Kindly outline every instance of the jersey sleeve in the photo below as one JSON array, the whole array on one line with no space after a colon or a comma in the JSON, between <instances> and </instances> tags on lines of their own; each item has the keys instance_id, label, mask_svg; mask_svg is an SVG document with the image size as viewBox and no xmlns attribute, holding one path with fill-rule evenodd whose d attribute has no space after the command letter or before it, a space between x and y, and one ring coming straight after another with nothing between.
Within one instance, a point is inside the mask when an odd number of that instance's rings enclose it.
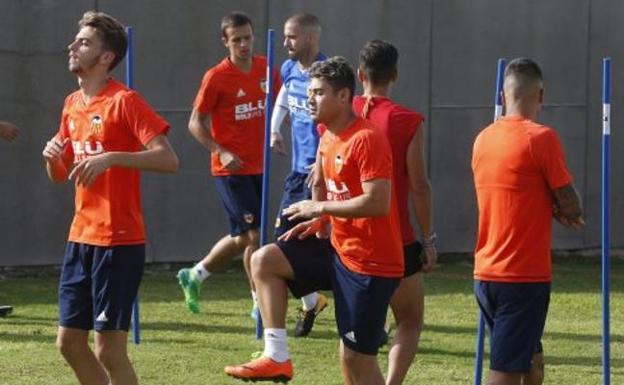
<instances>
[{"instance_id":1,"label":"jersey sleeve","mask_svg":"<svg viewBox=\"0 0 624 385\"><path fill-rule=\"evenodd\" d=\"M425 118L421 114L401 108L397 110L392 114L392 118L390 126L392 128L399 128L395 134L397 135L407 142L411 140L413 136L420 127Z\"/></svg>"},{"instance_id":2,"label":"jersey sleeve","mask_svg":"<svg viewBox=\"0 0 624 385\"><path fill-rule=\"evenodd\" d=\"M573 178L567 167L563 150L560 140L557 134L554 130L549 129L534 138L532 145L534 154L551 190L562 187L571 183Z\"/></svg>"},{"instance_id":3,"label":"jersey sleeve","mask_svg":"<svg viewBox=\"0 0 624 385\"><path fill-rule=\"evenodd\" d=\"M200 87L193 103L193 107L202 114L208 114L216 107L218 100L218 93L217 88L218 80L213 70L208 70L205 74L202 80Z\"/></svg>"},{"instance_id":4,"label":"jersey sleeve","mask_svg":"<svg viewBox=\"0 0 624 385\"><path fill-rule=\"evenodd\" d=\"M353 147L351 156L356 160L360 175L360 181L364 182L375 179L392 179L392 155L390 146L387 139L383 134L370 130L363 130L356 140Z\"/></svg>"},{"instance_id":5,"label":"jersey sleeve","mask_svg":"<svg viewBox=\"0 0 624 385\"><path fill-rule=\"evenodd\" d=\"M123 104L122 109L125 116L129 128L133 135L144 145L148 143L157 136L163 134L167 134L170 127L167 121L166 121L152 109L138 93L130 91L127 96L123 98Z\"/></svg>"}]
</instances>

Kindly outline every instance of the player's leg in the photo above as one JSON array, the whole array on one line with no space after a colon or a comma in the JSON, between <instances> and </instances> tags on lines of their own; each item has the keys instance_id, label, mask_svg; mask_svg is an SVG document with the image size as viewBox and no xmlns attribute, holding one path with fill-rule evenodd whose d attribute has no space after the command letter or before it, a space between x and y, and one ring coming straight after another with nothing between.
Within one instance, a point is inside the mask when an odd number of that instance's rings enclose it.
<instances>
[{"instance_id":1,"label":"player's leg","mask_svg":"<svg viewBox=\"0 0 624 385\"><path fill-rule=\"evenodd\" d=\"M284 186L284 190L278 211L275 228L275 234L276 238L280 236L301 221L290 221L286 216L282 215L282 211L294 203L311 198L311 192L307 184L308 174L292 171L285 179ZM311 332L317 315L325 309L327 305L327 298L322 294L314 292L301 297L302 307L300 308L294 330L294 337L301 337L306 336Z\"/></svg>"},{"instance_id":2,"label":"player's leg","mask_svg":"<svg viewBox=\"0 0 624 385\"><path fill-rule=\"evenodd\" d=\"M400 278L384 278L359 274L351 271L343 265L337 255L334 260L332 271L332 283L334 295L336 320L342 345L341 352L341 366L343 370L343 380L355 384L383 384L384 382L377 360L379 345L383 332L389 302L399 283Z\"/></svg>"},{"instance_id":3,"label":"player's leg","mask_svg":"<svg viewBox=\"0 0 624 385\"><path fill-rule=\"evenodd\" d=\"M252 318L256 318L257 300L256 288L253 280L251 268L251 259L254 252L258 250L259 244L259 233L258 229L251 229L246 232L244 237L246 242L246 246L243 253L243 263L250 288L253 302L253 306L251 314Z\"/></svg>"},{"instance_id":4,"label":"player's leg","mask_svg":"<svg viewBox=\"0 0 624 385\"><path fill-rule=\"evenodd\" d=\"M522 385L542 385L544 378L544 358L543 351L534 354L532 358L530 373L523 375L522 380Z\"/></svg>"},{"instance_id":5,"label":"player's leg","mask_svg":"<svg viewBox=\"0 0 624 385\"><path fill-rule=\"evenodd\" d=\"M479 304L484 314L490 333L490 372L488 378L488 384L495 385L521 385L523 376L531 373L532 361L536 352L540 352L541 340L546 319L550 292L550 283L502 283L475 281L475 291Z\"/></svg>"},{"instance_id":6,"label":"player's leg","mask_svg":"<svg viewBox=\"0 0 624 385\"><path fill-rule=\"evenodd\" d=\"M390 300L390 306L393 312L397 327L397 331L389 351L388 360L388 372L385 384L402 384L406 374L412 363L417 350L420 336L423 327L424 309L424 287L422 273L420 273L422 266L422 248L419 242L404 246L405 270L405 276Z\"/></svg>"},{"instance_id":7,"label":"player's leg","mask_svg":"<svg viewBox=\"0 0 624 385\"><path fill-rule=\"evenodd\" d=\"M264 326L264 339L265 347L262 357L242 365L225 367L225 371L228 375L245 380L288 380L292 378L293 372L287 345L287 336L285 324L288 296L287 288L297 297L321 288L327 289L330 285L329 274L329 267L332 256L328 241L309 238L302 241L296 240L264 246L254 253L251 260L251 270L259 301L259 306Z\"/></svg>"},{"instance_id":8,"label":"player's leg","mask_svg":"<svg viewBox=\"0 0 624 385\"><path fill-rule=\"evenodd\" d=\"M65 253L59 284L59 325L56 344L60 352L75 374L80 384L85 385L95 384L103 385L108 383L108 377L104 369L96 358L88 343L89 330L93 328L93 311L91 291L91 278L89 273L91 269L93 248L89 246L68 242Z\"/></svg>"},{"instance_id":9,"label":"player's leg","mask_svg":"<svg viewBox=\"0 0 624 385\"><path fill-rule=\"evenodd\" d=\"M145 259L145 246L141 244L96 248L91 273L93 280L94 304L93 309L96 316L94 321L95 335L95 354L100 363L105 367L113 385L134 385L138 383L137 378L127 352L127 340L131 317L133 303L136 298L142 277Z\"/></svg>"}]
</instances>

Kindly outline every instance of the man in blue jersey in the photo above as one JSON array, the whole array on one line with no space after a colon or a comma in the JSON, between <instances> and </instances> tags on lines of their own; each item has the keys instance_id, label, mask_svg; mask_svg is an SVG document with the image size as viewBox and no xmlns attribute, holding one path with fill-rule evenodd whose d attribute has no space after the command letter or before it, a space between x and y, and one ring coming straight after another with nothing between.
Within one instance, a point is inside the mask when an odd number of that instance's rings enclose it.
<instances>
[{"instance_id":1,"label":"man in blue jersey","mask_svg":"<svg viewBox=\"0 0 624 385\"><path fill-rule=\"evenodd\" d=\"M287 20L284 27L284 46L287 50L289 59L284 62L281 68L282 85L276 101L271 123L271 147L280 154L285 155L284 142L280 130L286 116L290 122L292 142L292 162L291 171L285 180L284 192L278 213L275 232L276 238L283 234L300 221L290 221L281 211L296 202L311 198L311 193L307 184L310 168L315 162L319 139L319 134L315 124L310 117L307 101L308 97L308 86L310 81L307 70L316 61L325 60L326 56L320 53L319 44L321 29L317 16L307 13L296 13ZM295 337L307 336L310 332L317 314L327 306L327 300L324 295L313 292L302 297L302 305L294 332Z\"/></svg>"},{"instance_id":2,"label":"man in blue jersey","mask_svg":"<svg viewBox=\"0 0 624 385\"><path fill-rule=\"evenodd\" d=\"M282 241L264 246L253 254L251 260L253 276L261 279L261 284L268 280L280 288L279 293L267 296L264 291L259 291L259 304L263 313L264 331L264 350L261 357L245 364L225 367L225 372L230 376L247 381L286 381L292 379L293 371L287 346L286 315L289 289L295 297L302 297L303 307L295 329L295 336L305 336L311 331L316 315L327 306L326 297L313 291L330 288L329 281L322 285L306 280L307 277L297 276L296 271L301 271L302 262L311 256L327 256L330 249L329 240L312 236L301 240ZM311 199L312 195L307 180L315 161L320 136L314 123L309 115L307 90L310 80L307 71L315 61L327 59L319 52L320 28L318 17L305 13L298 13L287 19L284 28L284 45L287 49L289 58L281 67L282 87L278 95L272 117L271 127L272 131L271 146L277 152L285 156L284 143L279 129L286 118L290 121L292 136L292 169L285 181L284 193L279 209L275 233L278 238L300 222L290 220L282 214L283 209L298 201ZM327 266L319 262L315 270L323 270ZM284 271L283 266L289 267Z\"/></svg>"}]
</instances>

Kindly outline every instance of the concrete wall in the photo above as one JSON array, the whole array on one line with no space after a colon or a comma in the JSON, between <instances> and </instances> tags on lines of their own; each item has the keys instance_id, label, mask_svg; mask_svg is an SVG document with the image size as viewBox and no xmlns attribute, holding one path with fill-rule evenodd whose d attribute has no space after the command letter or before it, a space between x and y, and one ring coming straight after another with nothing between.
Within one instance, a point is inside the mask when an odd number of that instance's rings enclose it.
<instances>
[{"instance_id":1,"label":"concrete wall","mask_svg":"<svg viewBox=\"0 0 624 385\"><path fill-rule=\"evenodd\" d=\"M175 176L144 174L144 208L149 235L148 254L149 261L190 261L202 256L227 229L221 206L208 171L208 155L189 135L186 128L190 107L203 72L227 54L220 41L219 19L234 8L249 13L255 22L257 52L265 50L265 32L268 27L277 29L277 64L285 58L281 45L283 21L292 13L303 9L317 14L323 22L322 48L327 55L344 55L355 64L361 44L374 37L392 41L400 50L400 79L393 92L396 100L427 115L429 171L434 189L436 226L441 251L471 251L475 240L476 208L469 162L473 138L492 118L492 105L497 57L533 56L541 65L546 78L546 102L540 120L556 128L562 138L570 166L585 203L587 226L582 233L572 233L555 226L555 248L594 248L600 243L601 57L613 57L612 174L612 228L622 228L624 203L623 158L624 134L617 127L623 112L617 106L622 94L624 51L624 28L618 16L624 13L624 3L617 0L543 0L345 1L211 1L189 0L181 2L162 1L2 0L0 10L0 119L13 121L23 129L21 137L13 144L0 143L0 243L0 265L60 264L73 208L73 188L69 185L52 185L46 178L40 153L47 139L57 130L63 98L77 86L74 77L66 71L66 46L76 33L76 22L85 10L96 8L109 13L135 28L135 87L172 125L170 138L181 159L181 171ZM274 157L272 176L272 218L281 190L281 180L289 167L289 159ZM613 233L613 246L624 247L624 235ZM114 75L123 80L124 70L118 69Z\"/></svg>"}]
</instances>

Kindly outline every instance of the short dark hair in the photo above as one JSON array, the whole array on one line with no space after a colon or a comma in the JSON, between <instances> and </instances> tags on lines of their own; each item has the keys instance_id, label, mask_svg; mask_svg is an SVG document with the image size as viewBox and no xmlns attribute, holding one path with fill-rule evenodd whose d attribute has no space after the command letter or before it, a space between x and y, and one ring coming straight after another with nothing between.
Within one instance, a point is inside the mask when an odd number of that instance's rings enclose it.
<instances>
[{"instance_id":1,"label":"short dark hair","mask_svg":"<svg viewBox=\"0 0 624 385\"><path fill-rule=\"evenodd\" d=\"M321 30L321 25L319 19L316 15L309 13L304 12L300 12L294 14L287 19L287 22L292 22L298 25L304 29L308 32L315 32L320 34Z\"/></svg>"},{"instance_id":2,"label":"short dark hair","mask_svg":"<svg viewBox=\"0 0 624 385\"><path fill-rule=\"evenodd\" d=\"M103 48L108 51L112 52L115 56L108 69L110 71L113 69L122 61L126 54L128 42L126 33L122 24L117 20L106 13L94 11L86 11L78 23L79 28L90 27L94 28L101 39L103 43Z\"/></svg>"},{"instance_id":3,"label":"short dark hair","mask_svg":"<svg viewBox=\"0 0 624 385\"><path fill-rule=\"evenodd\" d=\"M364 71L371 83L375 85L383 85L393 80L397 73L397 64L399 55L397 49L389 42L381 40L371 40L366 43L360 51L359 56L359 63L360 69Z\"/></svg>"},{"instance_id":4,"label":"short dark hair","mask_svg":"<svg viewBox=\"0 0 624 385\"><path fill-rule=\"evenodd\" d=\"M542 72L538 64L534 61L528 58L524 57L520 57L512 60L507 64L504 74L505 78L512 76L524 83L542 82L543 80Z\"/></svg>"},{"instance_id":5,"label":"short dark hair","mask_svg":"<svg viewBox=\"0 0 624 385\"><path fill-rule=\"evenodd\" d=\"M327 81L331 86L334 92L336 92L344 88L349 88L351 98L353 97L355 88L355 75L353 70L346 59L340 56L335 56L324 61L318 61L313 63L309 70L309 74L310 78L319 78Z\"/></svg>"},{"instance_id":6,"label":"short dark hair","mask_svg":"<svg viewBox=\"0 0 624 385\"><path fill-rule=\"evenodd\" d=\"M222 36L227 39L227 35L226 32L227 28L233 28L240 27L246 25L250 25L253 30L253 25L251 19L244 13L238 11L234 11L224 16L221 21L221 26Z\"/></svg>"}]
</instances>

